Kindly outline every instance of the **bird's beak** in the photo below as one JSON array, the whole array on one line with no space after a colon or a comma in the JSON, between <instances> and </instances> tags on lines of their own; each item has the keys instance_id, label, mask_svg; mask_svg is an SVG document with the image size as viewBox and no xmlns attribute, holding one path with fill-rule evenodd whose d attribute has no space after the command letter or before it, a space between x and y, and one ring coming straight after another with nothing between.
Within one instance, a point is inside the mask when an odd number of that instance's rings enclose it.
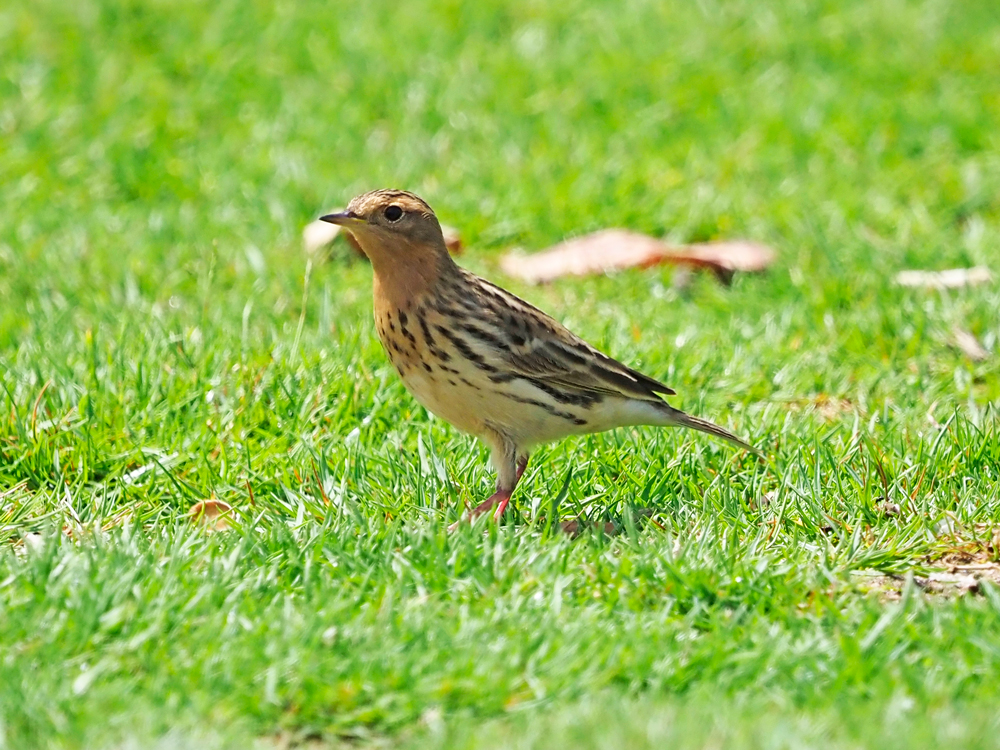
<instances>
[{"instance_id":1,"label":"bird's beak","mask_svg":"<svg viewBox=\"0 0 1000 750\"><path fill-rule=\"evenodd\" d=\"M366 223L364 219L350 211L343 211L345 212L333 213L319 217L321 221L342 226L348 228L355 227Z\"/></svg>"}]
</instances>

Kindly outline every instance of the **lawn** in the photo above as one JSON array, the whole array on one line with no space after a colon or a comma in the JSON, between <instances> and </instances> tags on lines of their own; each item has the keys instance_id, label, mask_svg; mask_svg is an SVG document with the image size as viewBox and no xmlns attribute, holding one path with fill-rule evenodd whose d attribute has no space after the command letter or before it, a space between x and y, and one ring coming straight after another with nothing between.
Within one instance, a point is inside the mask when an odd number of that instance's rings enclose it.
<instances>
[{"instance_id":1,"label":"lawn","mask_svg":"<svg viewBox=\"0 0 1000 750\"><path fill-rule=\"evenodd\" d=\"M0 748L533 747L1000 747L1000 587L991 583L1000 546L1000 142L1000 7L992 0L659 0L353 3L156 0L13 0L0 10ZM371 269L341 245L307 263L300 231L320 213L374 187L404 187L423 195L466 241L462 263L543 307L595 345L675 387L675 405L719 422L763 448L764 461L692 432L640 428L562 441L536 452L506 522L446 531L463 506L480 502L494 487L484 448L428 414L407 394L380 349L371 315ZM775 266L725 286L700 273L685 287L667 267L530 287L503 277L497 260L510 246L538 250L565 238L613 225L685 242L745 237L775 248ZM895 286L899 270L989 266L992 283L944 291ZM188 517L193 504L211 497L234 507L230 529L211 530ZM984 579L972 587L927 582L958 562ZM615 533L563 534L556 519L612 521ZM956 330L972 333L988 353L977 361L955 346Z\"/></svg>"}]
</instances>

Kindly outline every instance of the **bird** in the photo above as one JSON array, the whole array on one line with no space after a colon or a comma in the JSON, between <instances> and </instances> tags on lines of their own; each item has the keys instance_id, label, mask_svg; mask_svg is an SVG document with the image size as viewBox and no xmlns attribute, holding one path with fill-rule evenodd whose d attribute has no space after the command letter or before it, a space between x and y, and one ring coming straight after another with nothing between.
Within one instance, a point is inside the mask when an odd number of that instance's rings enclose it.
<instances>
[{"instance_id":1,"label":"bird","mask_svg":"<svg viewBox=\"0 0 1000 750\"><path fill-rule=\"evenodd\" d=\"M410 393L423 407L464 433L471 434L488 446L497 475L496 492L470 512L470 519L493 510L494 521L501 520L535 446L570 436L638 425L681 426L701 431L757 454L758 450L726 429L669 405L663 397L676 395L670 387L602 353L535 306L459 266L447 251L439 220L426 201L406 190L379 189L353 197L344 211L321 216L320 220L340 226L352 234L373 266L374 323L385 353Z\"/></svg>"}]
</instances>

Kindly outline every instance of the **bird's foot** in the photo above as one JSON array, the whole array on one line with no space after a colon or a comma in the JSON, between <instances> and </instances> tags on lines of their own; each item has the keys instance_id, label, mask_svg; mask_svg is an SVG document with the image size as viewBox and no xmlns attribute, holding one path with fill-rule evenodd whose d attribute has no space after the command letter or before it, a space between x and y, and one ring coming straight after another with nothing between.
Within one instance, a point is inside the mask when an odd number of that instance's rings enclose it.
<instances>
[{"instance_id":1,"label":"bird's foot","mask_svg":"<svg viewBox=\"0 0 1000 750\"><path fill-rule=\"evenodd\" d=\"M496 506L497 509L494 515L494 520L498 520L502 515L508 504L513 492L498 490L485 501L471 511L471 517L475 517L487 512Z\"/></svg>"},{"instance_id":2,"label":"bird's foot","mask_svg":"<svg viewBox=\"0 0 1000 750\"><path fill-rule=\"evenodd\" d=\"M494 522L499 522L503 515L510 501L511 494L506 494L508 495L497 504L493 517Z\"/></svg>"},{"instance_id":3,"label":"bird's foot","mask_svg":"<svg viewBox=\"0 0 1000 750\"><path fill-rule=\"evenodd\" d=\"M500 520L509 503L512 495L512 491L504 491L498 490L485 501L470 511L467 520L471 522L475 518L487 512L496 507L493 517L495 522ZM464 519L460 519L449 526L449 531L454 531L462 521Z\"/></svg>"}]
</instances>

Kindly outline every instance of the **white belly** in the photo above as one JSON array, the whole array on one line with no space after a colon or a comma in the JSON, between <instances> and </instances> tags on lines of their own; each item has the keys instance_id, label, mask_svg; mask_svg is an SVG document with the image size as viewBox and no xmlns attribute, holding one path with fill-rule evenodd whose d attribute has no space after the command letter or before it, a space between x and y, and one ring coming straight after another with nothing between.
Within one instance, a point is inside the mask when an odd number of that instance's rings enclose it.
<instances>
[{"instance_id":1,"label":"white belly","mask_svg":"<svg viewBox=\"0 0 1000 750\"><path fill-rule=\"evenodd\" d=\"M402 379L417 401L431 412L466 433L481 436L489 429L501 432L525 449L572 435L604 431L625 425L646 424L662 424L662 416L650 404L628 399L609 397L587 408L555 402L546 394L524 381L515 381L498 386L478 373L468 373L468 378L435 371L431 373L414 368L407 371Z\"/></svg>"}]
</instances>

